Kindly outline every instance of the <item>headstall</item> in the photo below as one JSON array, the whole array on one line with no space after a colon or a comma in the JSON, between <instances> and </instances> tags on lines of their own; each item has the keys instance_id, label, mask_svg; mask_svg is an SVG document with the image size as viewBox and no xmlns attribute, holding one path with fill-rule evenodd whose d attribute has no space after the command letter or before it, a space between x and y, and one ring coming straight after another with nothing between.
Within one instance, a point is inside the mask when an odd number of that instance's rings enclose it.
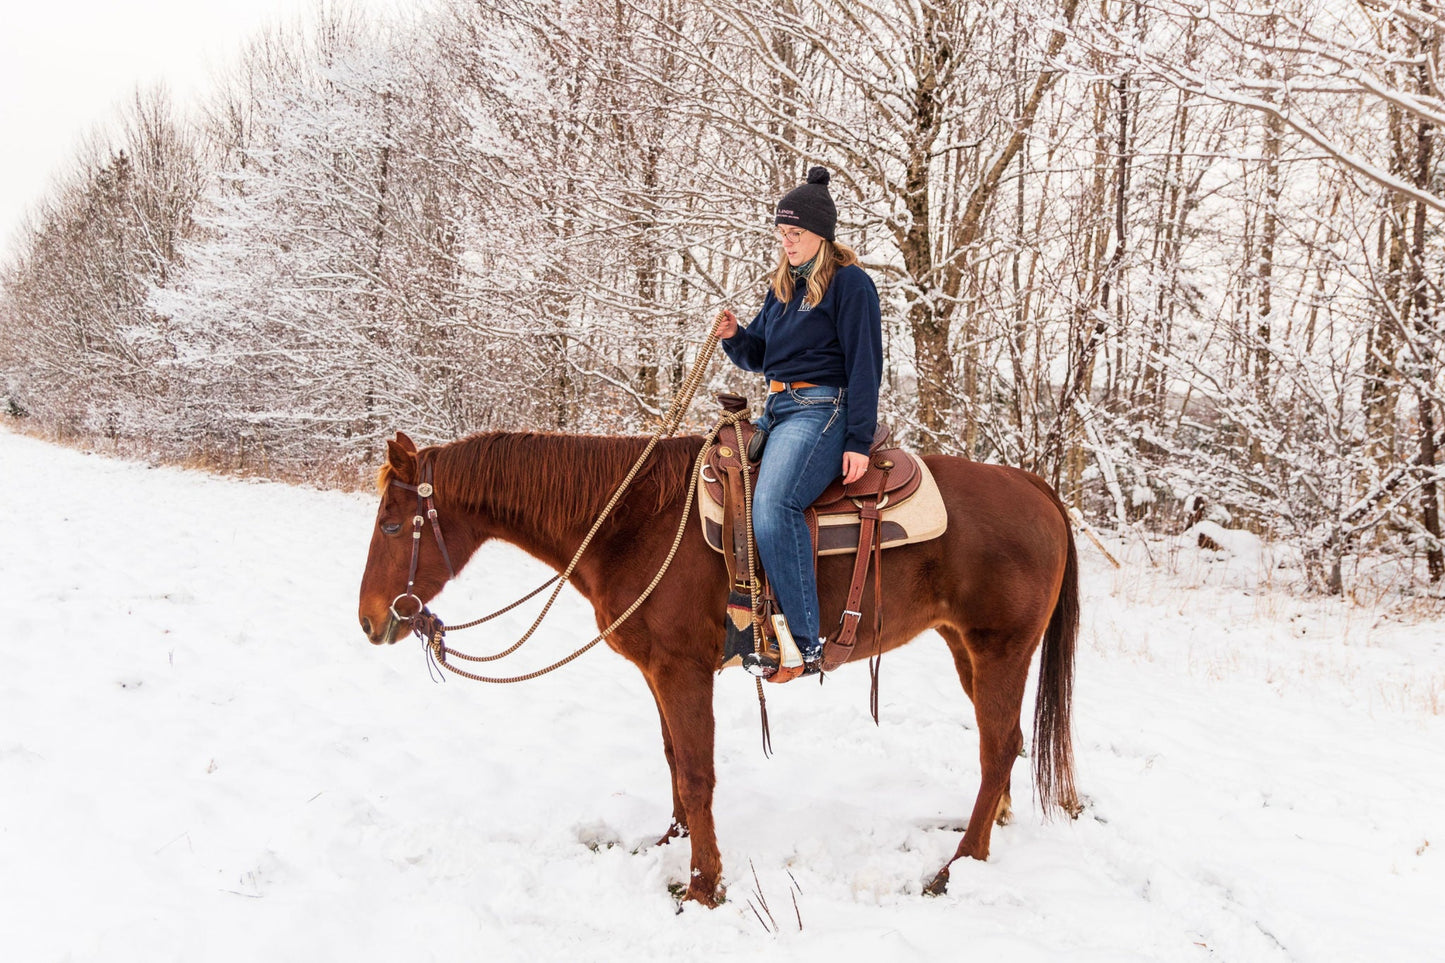
<instances>
[{"instance_id":1,"label":"headstall","mask_svg":"<svg viewBox=\"0 0 1445 963\"><path fill-rule=\"evenodd\" d=\"M442 534L438 515L434 502L433 470L431 461L422 466L420 484L412 485L393 477L390 484L415 493L417 497L417 507L412 522L412 547L406 591L395 597L390 604L390 613L397 623L409 620L415 620L427 613L426 606L414 592L415 578L417 571L422 530L429 520L442 557L447 567L449 578L454 579L456 574ZM396 610L397 603L409 598L416 602L416 610L410 615L404 616Z\"/></svg>"}]
</instances>

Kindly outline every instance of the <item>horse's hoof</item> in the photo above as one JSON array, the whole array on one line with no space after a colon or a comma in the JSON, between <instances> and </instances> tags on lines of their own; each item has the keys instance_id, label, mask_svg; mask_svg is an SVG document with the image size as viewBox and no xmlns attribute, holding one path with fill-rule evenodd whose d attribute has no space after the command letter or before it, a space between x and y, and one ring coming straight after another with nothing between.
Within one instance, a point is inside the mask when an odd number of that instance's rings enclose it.
<instances>
[{"instance_id":1,"label":"horse's hoof","mask_svg":"<svg viewBox=\"0 0 1445 963\"><path fill-rule=\"evenodd\" d=\"M679 905L679 911L681 911L681 903L696 902L709 909L713 909L726 900L726 888L720 885L713 887L700 886L696 884L689 887L681 899Z\"/></svg>"},{"instance_id":2,"label":"horse's hoof","mask_svg":"<svg viewBox=\"0 0 1445 963\"><path fill-rule=\"evenodd\" d=\"M949 871L946 867L941 869L931 882L924 888L923 893L928 896L939 896L945 894L949 878Z\"/></svg>"}]
</instances>

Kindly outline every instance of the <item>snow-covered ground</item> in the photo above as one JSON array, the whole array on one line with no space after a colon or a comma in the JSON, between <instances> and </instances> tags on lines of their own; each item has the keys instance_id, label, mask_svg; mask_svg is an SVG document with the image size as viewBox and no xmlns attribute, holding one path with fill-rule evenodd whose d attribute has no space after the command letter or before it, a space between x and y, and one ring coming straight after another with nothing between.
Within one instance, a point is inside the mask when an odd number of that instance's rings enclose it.
<instances>
[{"instance_id":1,"label":"snow-covered ground","mask_svg":"<svg viewBox=\"0 0 1445 963\"><path fill-rule=\"evenodd\" d=\"M356 593L374 511L373 498L212 477L61 449L0 430L0 491L8 508L0 567L7 632L0 664L0 956L8 960L660 960L782 957L798 960L1440 960L1445 939L1445 624L1336 600L1297 601L1257 579L1258 564L1172 544L1110 545L1126 562L1117 571L1083 538L1084 625L1076 678L1076 752L1087 809L1078 821L1040 822L1023 759L1015 773L1017 821L994 832L991 861L955 863L947 896L926 899L919 890L952 852L978 785L973 719L940 639L926 638L884 660L881 728L867 717L867 671L851 666L824 685L769 687L775 757L762 758L752 681L736 669L719 678L717 819L730 899L716 911L677 907L667 888L687 873L686 845L649 846L670 821L670 796L655 712L638 673L604 648L533 684L499 687L430 680L419 642L373 649L356 626ZM455 621L481 614L535 586L548 574L517 550L489 546L434 607ZM572 595L516 660L518 672L545 664L594 634L589 610ZM512 640L533 616L528 610L485 638L467 632L452 641L472 651ZM777 929L759 923L759 889Z\"/></svg>"}]
</instances>

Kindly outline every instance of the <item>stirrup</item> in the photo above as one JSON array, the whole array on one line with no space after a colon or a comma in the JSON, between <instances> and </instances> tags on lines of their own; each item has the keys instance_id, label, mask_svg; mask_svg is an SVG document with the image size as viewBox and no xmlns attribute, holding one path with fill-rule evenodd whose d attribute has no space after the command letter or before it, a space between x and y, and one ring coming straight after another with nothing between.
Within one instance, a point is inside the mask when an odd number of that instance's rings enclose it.
<instances>
[{"instance_id":1,"label":"stirrup","mask_svg":"<svg viewBox=\"0 0 1445 963\"><path fill-rule=\"evenodd\" d=\"M823 663L821 653L812 658L806 658L797 665L782 665L773 653L748 653L743 656L742 665L750 674L770 682L781 684L803 676L821 675Z\"/></svg>"},{"instance_id":2,"label":"stirrup","mask_svg":"<svg viewBox=\"0 0 1445 963\"><path fill-rule=\"evenodd\" d=\"M806 659L795 643L784 614L774 613L767 622L773 631L773 636L767 640L764 652L745 653L741 662L748 673L772 682L783 683L803 675L815 674L821 671L822 657L821 648L810 658Z\"/></svg>"}]
</instances>

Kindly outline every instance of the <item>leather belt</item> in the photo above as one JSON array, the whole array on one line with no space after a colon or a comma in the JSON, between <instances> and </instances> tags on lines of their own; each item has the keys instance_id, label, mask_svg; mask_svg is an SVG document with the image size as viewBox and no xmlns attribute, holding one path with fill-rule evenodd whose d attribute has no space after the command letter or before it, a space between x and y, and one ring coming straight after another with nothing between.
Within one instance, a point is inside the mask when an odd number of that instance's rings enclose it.
<instances>
[{"instance_id":1,"label":"leather belt","mask_svg":"<svg viewBox=\"0 0 1445 963\"><path fill-rule=\"evenodd\" d=\"M796 389L815 387L821 387L818 384L805 381L783 382L774 380L770 380L769 385L769 393L777 393L791 388Z\"/></svg>"}]
</instances>

